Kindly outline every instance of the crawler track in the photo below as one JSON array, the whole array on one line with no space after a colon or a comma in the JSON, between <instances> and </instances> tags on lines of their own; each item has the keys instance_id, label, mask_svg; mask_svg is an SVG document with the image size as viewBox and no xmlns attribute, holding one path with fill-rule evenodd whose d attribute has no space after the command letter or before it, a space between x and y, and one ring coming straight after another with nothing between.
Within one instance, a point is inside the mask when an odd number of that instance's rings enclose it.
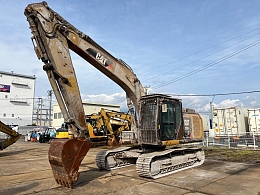
<instances>
[{"instance_id":1,"label":"crawler track","mask_svg":"<svg viewBox=\"0 0 260 195\"><path fill-rule=\"evenodd\" d=\"M109 170L116 169L135 164L136 163L131 163L131 161L126 160L128 159L125 152L131 149L131 147L121 147L116 149L110 150L103 150L98 153L96 157L96 165L100 168L98 169Z\"/></svg>"},{"instance_id":2,"label":"crawler track","mask_svg":"<svg viewBox=\"0 0 260 195\"><path fill-rule=\"evenodd\" d=\"M183 170L201 165L205 159L204 151L200 148L178 148L152 152L142 154L136 150L130 147L123 147L112 150L104 150L99 152L96 157L96 163L99 169L110 170L117 169L128 166L136 164L136 170L140 177L145 177L155 179L169 175L173 173L178 172Z\"/></svg>"},{"instance_id":3,"label":"crawler track","mask_svg":"<svg viewBox=\"0 0 260 195\"><path fill-rule=\"evenodd\" d=\"M172 149L164 151L159 152L155 152L146 154L142 154L138 159L136 163L136 170L139 175L140 176L155 179L169 175L176 172L180 171L197 166L203 164L205 157L204 152L202 149L198 148L181 148L177 149Z\"/></svg>"}]
</instances>

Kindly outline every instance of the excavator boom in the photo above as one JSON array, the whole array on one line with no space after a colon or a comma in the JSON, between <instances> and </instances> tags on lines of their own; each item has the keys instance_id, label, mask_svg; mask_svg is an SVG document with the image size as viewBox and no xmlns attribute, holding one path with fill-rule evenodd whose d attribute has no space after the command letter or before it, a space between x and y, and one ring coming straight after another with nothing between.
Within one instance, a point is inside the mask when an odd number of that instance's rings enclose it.
<instances>
[{"instance_id":1,"label":"excavator boom","mask_svg":"<svg viewBox=\"0 0 260 195\"><path fill-rule=\"evenodd\" d=\"M14 143L18 140L20 139L21 135L22 134L17 133L15 130L11 129L11 128L0 121L0 132L2 132L9 136L8 137L7 139L0 139L0 150L2 150L6 148Z\"/></svg>"}]
</instances>

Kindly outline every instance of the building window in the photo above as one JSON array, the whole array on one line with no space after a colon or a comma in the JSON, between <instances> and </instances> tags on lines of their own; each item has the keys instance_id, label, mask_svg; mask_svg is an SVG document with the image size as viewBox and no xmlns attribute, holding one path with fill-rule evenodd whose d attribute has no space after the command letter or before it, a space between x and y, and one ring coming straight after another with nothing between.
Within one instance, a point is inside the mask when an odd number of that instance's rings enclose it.
<instances>
[{"instance_id":1,"label":"building window","mask_svg":"<svg viewBox=\"0 0 260 195\"><path fill-rule=\"evenodd\" d=\"M57 113L54 113L54 119L57 119Z\"/></svg>"},{"instance_id":2,"label":"building window","mask_svg":"<svg viewBox=\"0 0 260 195\"><path fill-rule=\"evenodd\" d=\"M3 117L6 117L6 113L5 114L4 112Z\"/></svg>"},{"instance_id":3,"label":"building window","mask_svg":"<svg viewBox=\"0 0 260 195\"><path fill-rule=\"evenodd\" d=\"M29 106L29 102L28 104L27 100L28 99L24 100L19 99L21 100L14 99L10 99L10 102L15 105L24 105Z\"/></svg>"},{"instance_id":4,"label":"building window","mask_svg":"<svg viewBox=\"0 0 260 195\"><path fill-rule=\"evenodd\" d=\"M59 119L62 118L62 115L60 111L58 114L58 117Z\"/></svg>"},{"instance_id":5,"label":"building window","mask_svg":"<svg viewBox=\"0 0 260 195\"><path fill-rule=\"evenodd\" d=\"M14 117L14 114L12 114L12 117Z\"/></svg>"},{"instance_id":6,"label":"building window","mask_svg":"<svg viewBox=\"0 0 260 195\"><path fill-rule=\"evenodd\" d=\"M8 98L8 95L5 95L5 98Z\"/></svg>"}]
</instances>

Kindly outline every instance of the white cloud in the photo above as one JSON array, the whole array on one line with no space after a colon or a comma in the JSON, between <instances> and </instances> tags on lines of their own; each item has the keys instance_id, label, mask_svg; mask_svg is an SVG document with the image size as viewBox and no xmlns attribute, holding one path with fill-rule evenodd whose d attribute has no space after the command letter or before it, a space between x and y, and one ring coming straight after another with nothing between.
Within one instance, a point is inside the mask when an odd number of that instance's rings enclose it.
<instances>
[{"instance_id":1,"label":"white cloud","mask_svg":"<svg viewBox=\"0 0 260 195\"><path fill-rule=\"evenodd\" d=\"M250 106L253 108L260 108L260 101L257 101L255 100L250 102Z\"/></svg>"},{"instance_id":2,"label":"white cloud","mask_svg":"<svg viewBox=\"0 0 260 195\"><path fill-rule=\"evenodd\" d=\"M183 104L183 108L188 108L193 109L197 112L209 112L210 110L210 106L209 104L211 100L211 98L207 97L191 96L184 96L182 97L181 97Z\"/></svg>"},{"instance_id":3,"label":"white cloud","mask_svg":"<svg viewBox=\"0 0 260 195\"><path fill-rule=\"evenodd\" d=\"M227 99L223 101L218 104L214 104L213 102L214 107L218 108L222 108L235 107L244 107L243 101L242 103L239 99L232 99L234 100L230 99Z\"/></svg>"},{"instance_id":4,"label":"white cloud","mask_svg":"<svg viewBox=\"0 0 260 195\"><path fill-rule=\"evenodd\" d=\"M111 104L115 104L120 105L120 109L121 111L126 112L128 111L126 100L126 96L124 92L120 93L115 93L111 95L103 94L90 95L86 95L82 94L82 101L92 102L97 103Z\"/></svg>"},{"instance_id":5,"label":"white cloud","mask_svg":"<svg viewBox=\"0 0 260 195\"><path fill-rule=\"evenodd\" d=\"M33 49L33 47L30 48L30 51L27 47L23 47L19 44L11 45L2 41L0 43L0 52L2 57L1 60L2 65L1 68L2 71L10 72L13 71L16 73L25 74L29 75L32 73L31 69L42 69L42 67L40 66L36 66L41 64L42 63L38 61ZM30 42L30 39L27 41Z\"/></svg>"}]
</instances>

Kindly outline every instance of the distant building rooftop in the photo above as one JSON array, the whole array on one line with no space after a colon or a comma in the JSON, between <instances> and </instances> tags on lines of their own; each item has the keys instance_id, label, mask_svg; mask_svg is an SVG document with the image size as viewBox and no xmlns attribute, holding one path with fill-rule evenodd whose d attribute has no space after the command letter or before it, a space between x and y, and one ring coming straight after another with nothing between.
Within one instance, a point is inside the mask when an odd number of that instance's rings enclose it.
<instances>
[{"instance_id":1,"label":"distant building rooftop","mask_svg":"<svg viewBox=\"0 0 260 195\"><path fill-rule=\"evenodd\" d=\"M88 102L83 102L85 101L81 102L85 105L95 105L93 106L97 105L101 105L113 107L120 107L120 105L116 104L108 104L102 103ZM58 105L58 103L54 103L56 104L52 104L54 105Z\"/></svg>"},{"instance_id":2,"label":"distant building rooftop","mask_svg":"<svg viewBox=\"0 0 260 195\"><path fill-rule=\"evenodd\" d=\"M25 78L36 79L35 74L34 76L30 76L21 74L14 73L13 71L9 72L0 71L0 77L1 77L3 73L5 75L16 76Z\"/></svg>"}]
</instances>

